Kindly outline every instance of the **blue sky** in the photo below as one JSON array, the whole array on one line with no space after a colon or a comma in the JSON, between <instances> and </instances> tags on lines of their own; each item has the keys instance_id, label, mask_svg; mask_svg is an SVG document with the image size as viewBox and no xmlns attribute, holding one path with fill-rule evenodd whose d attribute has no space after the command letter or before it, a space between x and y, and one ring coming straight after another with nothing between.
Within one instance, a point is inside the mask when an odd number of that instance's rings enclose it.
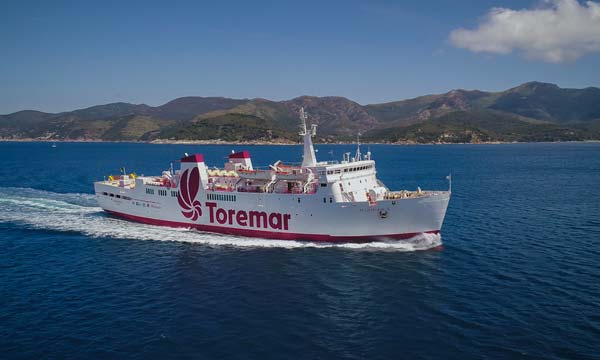
<instances>
[{"instance_id":1,"label":"blue sky","mask_svg":"<svg viewBox=\"0 0 600 360\"><path fill-rule=\"evenodd\" d=\"M548 58L546 49L531 55L521 48L521 39L489 39L489 32L508 32L493 26L485 32L449 35L457 29L477 30L492 8L520 10L553 7L546 1L357 1L156 1L19 1L3 0L0 5L0 115L26 109L55 112L119 101L159 105L180 96L217 96L281 100L303 95L327 96L332 95L344 96L363 104L391 101L432 93L441 93L455 88L501 90L532 80L552 82L564 87L600 86L600 54L595 47L576 50L573 56ZM499 47L484 48L491 41L499 41ZM593 41L596 29L586 23Z\"/></svg>"}]
</instances>

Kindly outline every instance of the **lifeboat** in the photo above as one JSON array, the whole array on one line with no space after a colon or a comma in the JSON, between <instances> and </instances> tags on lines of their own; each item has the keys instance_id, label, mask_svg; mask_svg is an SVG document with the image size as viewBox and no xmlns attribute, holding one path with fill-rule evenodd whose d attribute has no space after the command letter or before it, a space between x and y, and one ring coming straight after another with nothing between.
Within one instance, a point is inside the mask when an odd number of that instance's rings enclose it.
<instances>
[{"instance_id":1,"label":"lifeboat","mask_svg":"<svg viewBox=\"0 0 600 360\"><path fill-rule=\"evenodd\" d=\"M275 172L270 170L238 170L237 174L238 174L240 178L244 179L261 180L267 180L271 181L274 180L275 176Z\"/></svg>"},{"instance_id":2,"label":"lifeboat","mask_svg":"<svg viewBox=\"0 0 600 360\"><path fill-rule=\"evenodd\" d=\"M296 166L284 165L279 161L270 167L275 170L277 179L279 180L294 181L301 181L306 182L311 181L314 177L311 169Z\"/></svg>"},{"instance_id":3,"label":"lifeboat","mask_svg":"<svg viewBox=\"0 0 600 360\"><path fill-rule=\"evenodd\" d=\"M313 179L313 173L310 171L305 171L309 169L305 169L304 171L298 170L294 170L289 172L285 171L280 171L276 173L277 179L281 180L292 181L300 181L307 182Z\"/></svg>"}]
</instances>

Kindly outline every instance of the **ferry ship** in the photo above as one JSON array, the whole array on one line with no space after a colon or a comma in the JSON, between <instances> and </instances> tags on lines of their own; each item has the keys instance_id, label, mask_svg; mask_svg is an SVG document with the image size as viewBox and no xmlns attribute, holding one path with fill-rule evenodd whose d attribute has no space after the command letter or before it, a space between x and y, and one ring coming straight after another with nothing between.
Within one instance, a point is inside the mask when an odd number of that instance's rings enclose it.
<instances>
[{"instance_id":1,"label":"ferry ship","mask_svg":"<svg viewBox=\"0 0 600 360\"><path fill-rule=\"evenodd\" d=\"M388 241L407 239L422 233L439 233L451 195L451 178L448 191L401 190L393 192L377 179L375 163L370 152L362 155L359 142L355 154L345 153L341 161L317 161L312 139L316 132L316 124L307 128L307 118L304 109L300 109L301 135L303 139L303 162L297 165L277 161L266 169L254 169L249 151L232 152L222 168L208 167L202 154L185 155L180 161L180 169L174 170L173 165L159 176L139 176L124 173L94 183L98 204L109 214L132 221L155 225L190 228L207 232L272 239L329 242L355 242Z\"/></svg>"}]
</instances>

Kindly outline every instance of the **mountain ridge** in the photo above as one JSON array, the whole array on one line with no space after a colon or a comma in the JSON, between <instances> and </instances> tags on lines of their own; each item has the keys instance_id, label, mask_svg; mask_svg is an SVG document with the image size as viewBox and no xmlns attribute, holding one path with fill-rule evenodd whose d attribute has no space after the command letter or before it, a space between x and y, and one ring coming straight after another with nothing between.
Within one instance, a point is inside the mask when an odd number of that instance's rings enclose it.
<instances>
[{"instance_id":1,"label":"mountain ridge","mask_svg":"<svg viewBox=\"0 0 600 360\"><path fill-rule=\"evenodd\" d=\"M299 108L304 107L309 114L309 121L319 126L317 141L328 142L353 140L360 132L370 141L397 142L465 142L496 141L548 141L600 139L600 87L587 87L582 89L562 88L555 84L532 81L498 92L458 89L441 94L430 94L408 99L377 104L362 105L345 97L335 96L320 97L305 95L282 101L274 101L262 98L246 99L191 96L177 98L158 106L117 102L57 113L49 113L33 110L25 110L0 116L0 138L8 139L73 140L115 140L142 141L165 140L224 140L210 136L217 136L238 141L270 141L275 138L290 141L297 138ZM415 128L427 132L428 136L416 135ZM507 130L508 123L517 133ZM222 130L213 131L216 125ZM463 134L480 134L473 137ZM229 135L225 130L236 132Z\"/></svg>"}]
</instances>

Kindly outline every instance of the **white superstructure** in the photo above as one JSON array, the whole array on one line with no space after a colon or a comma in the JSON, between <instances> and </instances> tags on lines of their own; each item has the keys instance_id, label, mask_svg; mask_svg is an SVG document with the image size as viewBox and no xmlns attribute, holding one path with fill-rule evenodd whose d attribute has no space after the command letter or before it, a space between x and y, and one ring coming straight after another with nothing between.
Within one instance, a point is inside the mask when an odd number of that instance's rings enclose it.
<instances>
[{"instance_id":1,"label":"white superstructure","mask_svg":"<svg viewBox=\"0 0 600 360\"><path fill-rule=\"evenodd\" d=\"M307 127L305 113L301 108L302 132L304 147L302 165L288 165L278 161L265 170L254 170L249 152L245 151L230 154L223 168L208 168L201 153L182 157L180 169L165 171L159 176L118 175L95 183L95 190L99 205L108 213L131 220L156 225L193 228L204 231L265 238L332 242L341 241L366 241L408 238L420 233L437 233L441 228L450 197L450 191L391 191L376 178L375 161L371 159L371 153L361 154L359 145L353 158L347 152L341 162L317 162L311 136L316 135L316 126Z\"/></svg>"}]
</instances>

